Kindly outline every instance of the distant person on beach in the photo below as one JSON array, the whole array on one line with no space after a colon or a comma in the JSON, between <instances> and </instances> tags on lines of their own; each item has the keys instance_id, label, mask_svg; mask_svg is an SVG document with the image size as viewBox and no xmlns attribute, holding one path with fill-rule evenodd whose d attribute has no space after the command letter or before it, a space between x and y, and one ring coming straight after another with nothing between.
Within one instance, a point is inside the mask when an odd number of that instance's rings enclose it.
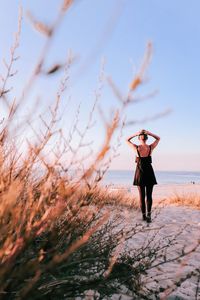
<instances>
[{"instance_id":1,"label":"distant person on beach","mask_svg":"<svg viewBox=\"0 0 200 300\"><path fill-rule=\"evenodd\" d=\"M151 164L152 162L151 154L153 150L158 144L161 138L150 132L145 130L141 130L127 138L128 144L135 150L137 154L135 162L137 163L136 168L133 184L138 187L140 203L143 219L149 223L151 222L152 195L153 190L153 186L157 183L153 168ZM152 144L148 145L146 142L148 138L148 135L156 139ZM136 137L137 135L141 145L137 145L131 142L132 139ZM146 202L144 201L146 196ZM145 211L147 206L147 212Z\"/></svg>"}]
</instances>

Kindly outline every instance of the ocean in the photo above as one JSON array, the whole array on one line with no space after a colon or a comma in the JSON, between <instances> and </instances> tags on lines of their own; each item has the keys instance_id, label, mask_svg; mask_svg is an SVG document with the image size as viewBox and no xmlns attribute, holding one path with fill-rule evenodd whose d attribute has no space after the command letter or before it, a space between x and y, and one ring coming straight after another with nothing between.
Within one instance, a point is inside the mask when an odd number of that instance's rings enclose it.
<instances>
[{"instance_id":1,"label":"ocean","mask_svg":"<svg viewBox=\"0 0 200 300\"><path fill-rule=\"evenodd\" d=\"M190 183L199 184L200 182L200 172L179 171L155 171L155 173L158 184L185 184ZM106 173L102 183L106 185L111 185L109 184L118 185L123 185L127 186L128 185L132 185L134 175L134 171L115 170L111 170Z\"/></svg>"}]
</instances>

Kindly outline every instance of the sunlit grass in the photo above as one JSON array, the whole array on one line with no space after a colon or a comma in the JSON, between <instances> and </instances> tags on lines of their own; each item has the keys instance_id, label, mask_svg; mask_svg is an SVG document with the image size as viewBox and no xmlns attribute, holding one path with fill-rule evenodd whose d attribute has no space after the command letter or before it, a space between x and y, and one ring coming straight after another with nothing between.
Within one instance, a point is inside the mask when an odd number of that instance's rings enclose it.
<instances>
[{"instance_id":1,"label":"sunlit grass","mask_svg":"<svg viewBox=\"0 0 200 300\"><path fill-rule=\"evenodd\" d=\"M167 204L171 204L183 206L187 206L196 209L200 209L200 195L199 195L196 193L192 193L188 194L175 194L175 195L168 198L165 203Z\"/></svg>"}]
</instances>

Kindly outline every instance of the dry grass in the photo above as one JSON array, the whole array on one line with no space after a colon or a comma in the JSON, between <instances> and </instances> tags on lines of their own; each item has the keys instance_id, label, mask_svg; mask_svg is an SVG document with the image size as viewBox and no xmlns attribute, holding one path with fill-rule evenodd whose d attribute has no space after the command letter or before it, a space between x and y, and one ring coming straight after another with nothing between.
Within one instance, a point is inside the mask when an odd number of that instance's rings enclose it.
<instances>
[{"instance_id":1,"label":"dry grass","mask_svg":"<svg viewBox=\"0 0 200 300\"><path fill-rule=\"evenodd\" d=\"M113 188L102 187L98 186L98 187L92 190L86 191L86 193L82 195L87 199L91 199L91 204L94 204L98 206L112 205L115 206L133 209L137 209L139 207L138 205L138 201L129 193L125 191L116 189L116 190L111 189Z\"/></svg>"},{"instance_id":2,"label":"dry grass","mask_svg":"<svg viewBox=\"0 0 200 300\"><path fill-rule=\"evenodd\" d=\"M191 207L196 209L200 209L200 195L199 195L195 193L194 194L190 193L192 194L179 195L177 194L171 197L165 201L165 204L171 204L181 206L186 206Z\"/></svg>"}]
</instances>

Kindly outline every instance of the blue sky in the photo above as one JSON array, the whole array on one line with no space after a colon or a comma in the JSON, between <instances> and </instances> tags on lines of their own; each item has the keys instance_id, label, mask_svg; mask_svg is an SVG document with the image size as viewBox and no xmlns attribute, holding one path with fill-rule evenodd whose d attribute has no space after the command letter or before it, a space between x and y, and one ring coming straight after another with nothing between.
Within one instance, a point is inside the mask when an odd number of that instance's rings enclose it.
<instances>
[{"instance_id":1,"label":"blue sky","mask_svg":"<svg viewBox=\"0 0 200 300\"><path fill-rule=\"evenodd\" d=\"M200 103L199 78L200 62L199 58L200 48L200 24L199 20L200 2L196 0L191 1L127 0L79 0L67 13L58 31L46 60L47 68L55 62L61 62L65 60L68 50L71 49L78 58L72 69L72 85L69 93L73 100L66 112L66 116L63 120L63 126L69 125L77 104L81 102L81 125L85 122L94 99L93 93L98 81L98 76L102 58L104 57L106 62L105 69L106 74L111 76L121 91L125 94L133 75L133 71L138 68L142 59L147 42L151 40L153 44L153 57L146 76L148 80L138 90L137 95L144 95L154 90L158 90L158 94L153 98L130 107L127 113L127 118L132 120L150 116L171 107L173 113L163 118L143 124L137 124L124 130L124 135L119 157L113 161L112 168L132 169L134 165L134 154L124 141L127 136L143 127L161 136L160 144L154 153L153 159L155 168L159 170L195 170L200 171L200 154L199 125ZM30 10L35 17L48 23L55 17L58 6L62 1L51 0L51 1L25 0L19 2L23 5L24 15L22 27L21 42L18 52L21 58L17 63L19 73L15 79L15 93L19 94L22 85L26 80L32 69L44 42L44 37L34 31L26 17L26 11ZM0 2L0 58L8 58L8 51L13 39L13 34L16 29L19 1L8 0ZM31 94L29 103L23 112L28 111L31 101L38 95L42 98L41 107L51 102L56 91L61 74L59 74L47 79L43 77L37 81ZM117 101L109 89L105 86L100 103L104 111L108 114L110 109L117 105ZM92 139L98 147L103 139L103 129L98 122L97 127L93 130L88 138ZM86 62L88 66L81 72ZM0 73L4 68L0 66Z\"/></svg>"}]
</instances>

